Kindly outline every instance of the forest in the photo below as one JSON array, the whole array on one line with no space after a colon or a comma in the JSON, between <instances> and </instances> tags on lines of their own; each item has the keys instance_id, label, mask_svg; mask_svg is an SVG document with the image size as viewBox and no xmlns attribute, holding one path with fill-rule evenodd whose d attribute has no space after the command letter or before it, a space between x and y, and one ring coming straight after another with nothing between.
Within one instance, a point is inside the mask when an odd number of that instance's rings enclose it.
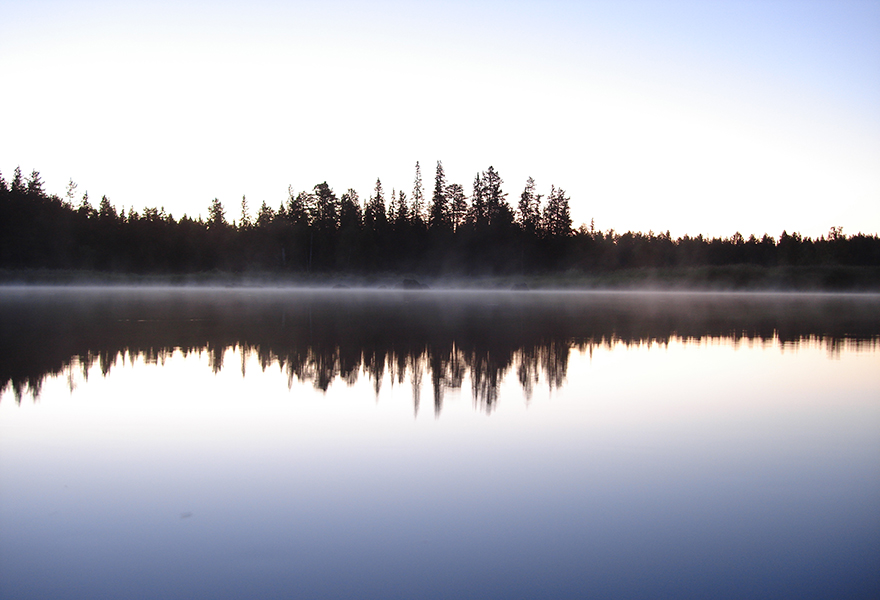
<instances>
[{"instance_id":1,"label":"forest","mask_svg":"<svg viewBox=\"0 0 880 600\"><path fill-rule=\"evenodd\" d=\"M834 227L817 239L783 231L778 237L734 234L726 238L695 236L670 237L669 233L599 231L591 225L572 226L568 193L554 185L547 196L539 194L531 177L514 199L502 189L504 182L493 166L475 176L469 196L461 184L449 183L438 160L431 195L425 191L418 162L412 192L384 190L379 178L365 201L352 188L338 195L325 181L305 191L288 190L288 196L276 209L264 202L253 211L244 196L236 216L216 198L208 204L207 218L183 216L176 219L162 208L118 210L105 195L94 207L87 192L80 196L72 179L64 196L47 193L38 170L25 177L17 167L9 183L0 173L0 268L9 274L29 270L77 270L104 273L151 274L186 274L216 272L231 274L414 274L426 277L461 276L606 275L628 270L723 272L734 278L768 269L823 273L818 287L877 287L880 264L880 237L875 234L844 234L840 227Z\"/></svg>"}]
</instances>

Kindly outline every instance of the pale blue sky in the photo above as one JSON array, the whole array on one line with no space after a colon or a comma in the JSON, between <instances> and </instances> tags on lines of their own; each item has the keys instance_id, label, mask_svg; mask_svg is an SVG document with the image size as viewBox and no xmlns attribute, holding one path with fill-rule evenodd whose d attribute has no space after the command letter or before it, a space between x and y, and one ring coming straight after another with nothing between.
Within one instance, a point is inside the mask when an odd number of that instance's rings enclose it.
<instances>
[{"instance_id":1,"label":"pale blue sky","mask_svg":"<svg viewBox=\"0 0 880 600\"><path fill-rule=\"evenodd\" d=\"M722 235L790 231L816 236L839 224L848 232L880 232L880 2L334 2L119 3L62 1L0 2L0 112L5 120L0 140L0 169L8 181L15 166L40 170L50 191L62 194L70 176L95 199L106 193L118 207L164 206L176 216L203 213L213 196L221 198L233 218L245 193L254 209L264 199L277 208L291 184L297 192L325 180L339 193L352 186L365 199L376 180L411 193L414 163L420 160L426 189L431 187L435 162L442 159L449 179L470 188L475 173L493 165L501 174L513 204L530 174L545 195L553 183L569 191L575 224L595 218L597 227Z\"/></svg>"}]
</instances>

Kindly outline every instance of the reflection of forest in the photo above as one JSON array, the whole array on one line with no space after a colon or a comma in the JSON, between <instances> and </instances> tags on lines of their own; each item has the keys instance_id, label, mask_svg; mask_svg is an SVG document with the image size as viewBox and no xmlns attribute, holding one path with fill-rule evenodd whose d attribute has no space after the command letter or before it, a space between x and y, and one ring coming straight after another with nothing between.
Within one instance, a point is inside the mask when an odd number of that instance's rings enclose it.
<instances>
[{"instance_id":1,"label":"reflection of forest","mask_svg":"<svg viewBox=\"0 0 880 600\"><path fill-rule=\"evenodd\" d=\"M262 290L142 290L100 289L60 290L0 290L0 383L13 389L18 400L27 392L37 395L45 377L79 367L85 370L97 363L105 375L120 355L156 362L175 352L209 352L213 369L221 370L226 349L239 348L243 358L256 355L262 368L281 364L291 384L298 379L325 391L336 378L351 383L368 376L377 392L387 374L396 384L412 378L415 408L419 410L421 382L430 382L435 412L441 411L444 393L471 383L474 401L489 412L496 404L500 381L513 369L527 398L539 382L554 387L564 384L571 348L589 351L596 346L617 343L667 343L672 339L697 340L711 338L792 344L818 340L835 353L843 343L876 346L880 340L880 296L856 296L587 293L282 291Z\"/></svg>"}]
</instances>

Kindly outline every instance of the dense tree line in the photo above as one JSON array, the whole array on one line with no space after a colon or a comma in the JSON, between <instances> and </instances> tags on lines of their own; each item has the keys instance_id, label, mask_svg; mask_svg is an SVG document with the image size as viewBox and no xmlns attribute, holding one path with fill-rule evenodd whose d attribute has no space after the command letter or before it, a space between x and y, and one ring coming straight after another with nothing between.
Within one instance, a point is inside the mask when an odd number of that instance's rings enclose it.
<instances>
[{"instance_id":1,"label":"dense tree line","mask_svg":"<svg viewBox=\"0 0 880 600\"><path fill-rule=\"evenodd\" d=\"M174 217L161 208L118 210L105 195L95 208L87 192L80 197L72 179L63 198L46 192L38 171L25 178L18 167L9 183L0 174L0 267L8 269L51 268L143 273L188 273L214 270L288 272L409 272L465 275L535 273L558 271L599 272L630 268L663 268L735 265L780 266L880 266L880 238L876 235L846 235L837 227L817 239L784 232L777 238L734 235L728 238L672 237L667 233L598 231L591 225L573 229L568 194L554 185L545 199L530 177L513 205L498 173L492 166L475 176L469 197L461 184L447 182L442 163L438 161L431 196L426 195L418 162L411 196L393 188L389 195L379 179L365 201L352 188L339 195L325 181L298 193L289 187L287 199L274 209L264 201L254 212L243 196L238 218L231 218L228 210L216 197L209 205L206 218Z\"/></svg>"}]
</instances>

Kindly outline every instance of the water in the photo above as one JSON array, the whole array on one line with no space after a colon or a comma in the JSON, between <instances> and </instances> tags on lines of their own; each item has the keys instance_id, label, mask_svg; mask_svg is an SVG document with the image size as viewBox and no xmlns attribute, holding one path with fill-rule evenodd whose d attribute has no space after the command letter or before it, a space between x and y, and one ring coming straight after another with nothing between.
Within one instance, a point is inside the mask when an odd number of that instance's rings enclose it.
<instances>
[{"instance_id":1,"label":"water","mask_svg":"<svg viewBox=\"0 0 880 600\"><path fill-rule=\"evenodd\" d=\"M591 596L609 598L877 598L880 589L880 296L415 292L6 288L0 296L0 598L413 598L566 598Z\"/></svg>"}]
</instances>

